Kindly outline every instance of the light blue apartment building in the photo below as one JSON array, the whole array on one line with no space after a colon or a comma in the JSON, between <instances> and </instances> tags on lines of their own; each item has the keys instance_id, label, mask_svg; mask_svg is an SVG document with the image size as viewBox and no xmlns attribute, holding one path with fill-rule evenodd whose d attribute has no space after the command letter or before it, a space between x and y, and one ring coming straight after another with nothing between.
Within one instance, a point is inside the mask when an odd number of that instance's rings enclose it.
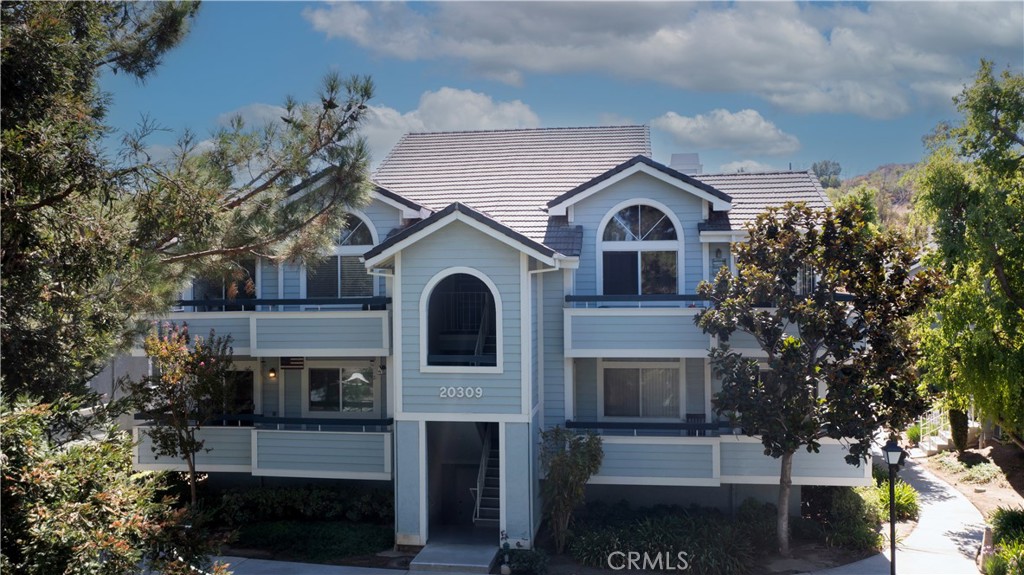
<instances>
[{"instance_id":1,"label":"light blue apartment building","mask_svg":"<svg viewBox=\"0 0 1024 575\"><path fill-rule=\"evenodd\" d=\"M671 168L651 160L649 133L643 126L408 134L400 141L374 174L375 189L368 205L351 213L350 225L330 257L314 263L255 261L249 271L256 292L243 301L223 302L224 285L197 281L169 320L188 323L192 332L233 335L243 421L203 429L209 451L198 454L198 470L256 476L361 480L394 484L396 541L401 545L425 545L434 533L475 525L507 533L511 543L531 547L541 519L539 433L556 425L602 434L605 462L591 481L591 496L729 506L751 496L774 500L780 462L764 455L759 439L735 434L713 414L712 398L719 385L706 357L716 342L693 324L704 302L695 297L696 287L723 266L732 267L731 245L745 240L744 224L766 207L798 200L821 208L829 203L813 174L805 172L702 174L692 155L678 157ZM797 453L793 470L793 485L866 485L871 469L845 464L843 444L826 440L818 454ZM152 455L142 422L136 422L138 469L180 468ZM729 344L754 357L760 352L754 342L737 335Z\"/></svg>"}]
</instances>

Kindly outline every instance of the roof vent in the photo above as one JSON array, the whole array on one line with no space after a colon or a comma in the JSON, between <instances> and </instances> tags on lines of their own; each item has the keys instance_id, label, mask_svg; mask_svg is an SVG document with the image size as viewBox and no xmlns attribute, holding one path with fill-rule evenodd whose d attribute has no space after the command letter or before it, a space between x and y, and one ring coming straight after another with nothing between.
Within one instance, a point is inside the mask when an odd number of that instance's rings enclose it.
<instances>
[{"instance_id":1,"label":"roof vent","mask_svg":"<svg viewBox=\"0 0 1024 575\"><path fill-rule=\"evenodd\" d=\"M702 165L700 161L698 153L675 153L671 155L670 168L687 175L698 175L702 173Z\"/></svg>"}]
</instances>

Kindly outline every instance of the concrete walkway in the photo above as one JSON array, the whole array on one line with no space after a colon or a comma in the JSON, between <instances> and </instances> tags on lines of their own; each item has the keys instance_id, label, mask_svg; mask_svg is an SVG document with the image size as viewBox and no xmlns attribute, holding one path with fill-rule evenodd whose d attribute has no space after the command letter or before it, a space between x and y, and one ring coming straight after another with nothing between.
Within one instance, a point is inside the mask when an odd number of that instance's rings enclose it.
<instances>
[{"instance_id":1,"label":"concrete walkway","mask_svg":"<svg viewBox=\"0 0 1024 575\"><path fill-rule=\"evenodd\" d=\"M897 542L896 568L900 575L978 575L974 557L980 545L984 528L984 519L978 510L958 491L912 460L898 474L919 492L920 516L917 526L905 540ZM815 572L810 575L887 575L891 572L888 544L885 552L848 565Z\"/></svg>"},{"instance_id":2,"label":"concrete walkway","mask_svg":"<svg viewBox=\"0 0 1024 575\"><path fill-rule=\"evenodd\" d=\"M212 558L217 562L228 564L228 569L235 575L403 575L408 572L402 570L316 564L298 563L227 556L219 556Z\"/></svg>"}]
</instances>

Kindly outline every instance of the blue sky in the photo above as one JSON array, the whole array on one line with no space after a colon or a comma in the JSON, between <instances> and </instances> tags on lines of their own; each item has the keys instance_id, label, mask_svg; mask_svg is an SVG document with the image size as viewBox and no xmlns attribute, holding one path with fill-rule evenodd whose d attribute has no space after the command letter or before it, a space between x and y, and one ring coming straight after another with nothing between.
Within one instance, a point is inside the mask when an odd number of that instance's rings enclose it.
<instances>
[{"instance_id":1,"label":"blue sky","mask_svg":"<svg viewBox=\"0 0 1024 575\"><path fill-rule=\"evenodd\" d=\"M886 163L919 161L925 153L921 140L940 121L957 118L951 100L973 76L980 58L992 59L999 69L1024 70L1024 3L1019 2L737 3L491 2L398 3L205 2L188 38L144 85L120 75L105 74L102 85L114 98L107 118L118 131L131 130L144 114L169 130L148 140L155 151L165 150L186 127L202 138L236 112L253 123L276 119L286 95L309 101L326 70L373 76L377 91L363 129L376 163L405 132L636 123L651 126L654 160L667 162L672 152L699 152L706 172L769 169L805 169L822 158L841 162L844 177L860 174Z\"/></svg>"}]
</instances>

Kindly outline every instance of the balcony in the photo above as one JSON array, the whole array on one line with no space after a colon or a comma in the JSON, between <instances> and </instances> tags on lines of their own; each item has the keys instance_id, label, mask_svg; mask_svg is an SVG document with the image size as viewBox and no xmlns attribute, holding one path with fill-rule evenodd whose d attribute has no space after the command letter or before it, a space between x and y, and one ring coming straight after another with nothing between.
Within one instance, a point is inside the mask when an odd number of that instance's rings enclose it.
<instances>
[{"instance_id":1,"label":"balcony","mask_svg":"<svg viewBox=\"0 0 1024 575\"><path fill-rule=\"evenodd\" d=\"M203 450L196 454L196 466L198 472L241 472L259 476L335 478L347 479L390 480L392 476L392 419L324 419L278 418L248 415L228 416L200 430L198 436L206 442ZM134 465L136 469L182 471L186 469L185 462L164 457L158 458L152 452L151 441L146 432L152 425L152 421L144 421L134 428L136 443ZM148 419L137 415L137 419Z\"/></svg>"},{"instance_id":2,"label":"balcony","mask_svg":"<svg viewBox=\"0 0 1024 575\"><path fill-rule=\"evenodd\" d=\"M781 461L765 455L760 438L719 432L719 423L570 421L565 422L568 429L587 429L601 434L604 447L604 460L598 473L589 482L593 484L701 486L716 486L724 484L778 484ZM824 438L818 454L800 450L794 455L792 480L794 485L820 485L863 486L872 484L870 463L856 467L845 463L846 447L839 441Z\"/></svg>"},{"instance_id":3,"label":"balcony","mask_svg":"<svg viewBox=\"0 0 1024 575\"><path fill-rule=\"evenodd\" d=\"M594 357L617 358L641 357L654 358L706 357L712 339L694 324L694 318L708 303L699 295L686 294L681 295L611 296L566 296L564 341L565 357Z\"/></svg>"},{"instance_id":4,"label":"balcony","mask_svg":"<svg viewBox=\"0 0 1024 575\"><path fill-rule=\"evenodd\" d=\"M390 355L389 311L385 307L392 301L386 297L361 297L357 298L311 299L189 300L178 301L177 311L170 314L165 320L177 324L187 323L193 335L206 335L212 329L219 335L231 335L235 354L256 357L302 356L307 357L373 357Z\"/></svg>"}]
</instances>

